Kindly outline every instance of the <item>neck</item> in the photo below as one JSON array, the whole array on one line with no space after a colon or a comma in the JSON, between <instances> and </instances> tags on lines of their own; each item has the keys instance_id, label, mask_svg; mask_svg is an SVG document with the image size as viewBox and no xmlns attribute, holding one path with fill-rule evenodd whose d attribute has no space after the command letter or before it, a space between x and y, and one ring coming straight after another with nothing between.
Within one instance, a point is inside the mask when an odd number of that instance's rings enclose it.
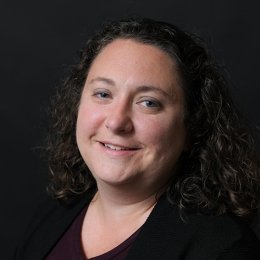
<instances>
[{"instance_id":1,"label":"neck","mask_svg":"<svg viewBox=\"0 0 260 260\"><path fill-rule=\"evenodd\" d=\"M145 189L139 189L142 191L140 192L136 189L127 189L127 187L116 187L104 184L98 184L98 191L93 199L92 204L99 211L100 215L104 217L104 220L109 219L120 220L125 221L126 219L137 218L141 216L148 217L153 208L157 201L157 198L161 195L162 191L158 190L150 192L144 192Z\"/></svg>"},{"instance_id":2,"label":"neck","mask_svg":"<svg viewBox=\"0 0 260 260\"><path fill-rule=\"evenodd\" d=\"M94 256L110 250L124 241L136 231L145 223L157 201L157 192L136 192L142 189L134 189L118 187L101 183L98 183L98 190L89 206L83 223L82 232L82 237L84 249L88 256ZM100 238L104 238L105 243L101 243L100 249L98 245L100 245Z\"/></svg>"}]
</instances>

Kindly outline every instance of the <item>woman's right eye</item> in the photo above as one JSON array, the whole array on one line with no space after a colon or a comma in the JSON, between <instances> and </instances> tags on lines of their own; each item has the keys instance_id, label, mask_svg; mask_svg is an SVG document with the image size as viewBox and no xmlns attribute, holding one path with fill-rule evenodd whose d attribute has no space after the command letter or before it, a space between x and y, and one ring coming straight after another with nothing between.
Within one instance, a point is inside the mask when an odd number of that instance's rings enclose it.
<instances>
[{"instance_id":1,"label":"woman's right eye","mask_svg":"<svg viewBox=\"0 0 260 260\"><path fill-rule=\"evenodd\" d=\"M109 93L108 93L104 91L98 91L94 93L93 96L94 96L101 99L105 99L109 97Z\"/></svg>"}]
</instances>

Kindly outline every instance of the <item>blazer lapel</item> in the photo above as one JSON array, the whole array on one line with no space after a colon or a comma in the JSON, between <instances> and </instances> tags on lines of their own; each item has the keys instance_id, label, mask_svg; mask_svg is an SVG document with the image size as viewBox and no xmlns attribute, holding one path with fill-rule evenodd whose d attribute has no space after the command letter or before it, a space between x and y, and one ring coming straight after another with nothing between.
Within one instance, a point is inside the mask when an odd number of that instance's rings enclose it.
<instances>
[{"instance_id":1,"label":"blazer lapel","mask_svg":"<svg viewBox=\"0 0 260 260\"><path fill-rule=\"evenodd\" d=\"M163 260L172 259L183 259L180 257L182 254L187 240L186 236L189 236L189 231L185 229L185 223L180 219L179 214L178 208L170 204L167 199L165 194L160 199L143 226L136 240L130 250L126 260L132 260L159 259L157 260L165 259ZM184 233L181 237L179 232L186 233L186 235Z\"/></svg>"}]
</instances>

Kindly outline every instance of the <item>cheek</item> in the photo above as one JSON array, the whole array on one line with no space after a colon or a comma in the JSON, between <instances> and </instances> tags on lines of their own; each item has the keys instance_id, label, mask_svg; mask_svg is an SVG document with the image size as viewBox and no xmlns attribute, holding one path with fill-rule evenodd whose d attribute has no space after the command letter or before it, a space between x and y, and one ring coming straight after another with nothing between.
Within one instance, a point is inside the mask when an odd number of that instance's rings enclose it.
<instances>
[{"instance_id":1,"label":"cheek","mask_svg":"<svg viewBox=\"0 0 260 260\"><path fill-rule=\"evenodd\" d=\"M76 130L77 136L78 137L90 137L88 136L94 134L97 128L99 128L103 121L104 116L103 114L105 113L99 111L94 108L89 106L82 105L79 107Z\"/></svg>"},{"instance_id":2,"label":"cheek","mask_svg":"<svg viewBox=\"0 0 260 260\"><path fill-rule=\"evenodd\" d=\"M138 124L135 125L138 127L138 131L137 131L142 138L142 140L145 140L147 144L152 144L155 146L162 146L164 147L172 144L173 141L177 143L185 138L185 129L183 120L183 116L176 115L171 117L163 117L159 118L157 117L151 118L153 117L144 118L140 119Z\"/></svg>"}]
</instances>

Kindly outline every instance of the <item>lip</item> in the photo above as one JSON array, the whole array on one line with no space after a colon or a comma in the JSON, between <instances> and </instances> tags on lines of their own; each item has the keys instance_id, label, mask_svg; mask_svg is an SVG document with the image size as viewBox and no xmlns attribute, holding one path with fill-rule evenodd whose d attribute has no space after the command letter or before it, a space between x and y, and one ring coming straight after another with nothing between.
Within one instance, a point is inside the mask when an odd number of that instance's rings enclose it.
<instances>
[{"instance_id":1,"label":"lip","mask_svg":"<svg viewBox=\"0 0 260 260\"><path fill-rule=\"evenodd\" d=\"M137 152L141 149L141 147L136 145L125 145L113 143L105 141L98 141L102 150L110 154L115 155L128 155L133 154Z\"/></svg>"}]
</instances>

